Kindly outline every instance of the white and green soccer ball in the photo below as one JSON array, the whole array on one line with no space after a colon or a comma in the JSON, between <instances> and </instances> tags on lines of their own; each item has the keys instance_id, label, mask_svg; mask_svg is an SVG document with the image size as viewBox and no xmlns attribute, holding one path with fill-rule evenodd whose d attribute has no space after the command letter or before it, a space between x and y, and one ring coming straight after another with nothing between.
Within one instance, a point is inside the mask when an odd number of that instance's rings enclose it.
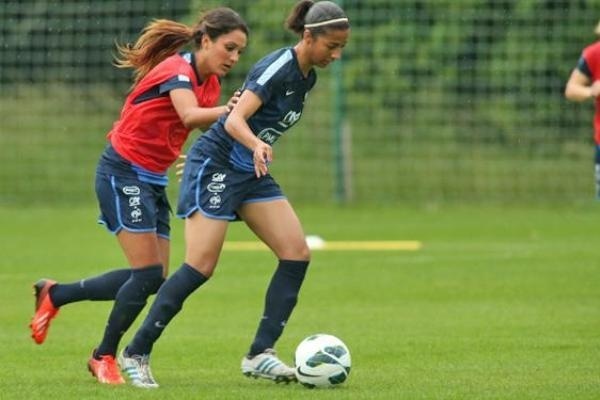
<instances>
[{"instance_id":1,"label":"white and green soccer ball","mask_svg":"<svg viewBox=\"0 0 600 400\"><path fill-rule=\"evenodd\" d=\"M350 372L351 366L351 357L348 347L338 338L332 335L326 334L315 334L304 339L298 346L295 352L295 371L298 382L307 387L312 388L334 387L339 385L346 381Z\"/></svg>"}]
</instances>

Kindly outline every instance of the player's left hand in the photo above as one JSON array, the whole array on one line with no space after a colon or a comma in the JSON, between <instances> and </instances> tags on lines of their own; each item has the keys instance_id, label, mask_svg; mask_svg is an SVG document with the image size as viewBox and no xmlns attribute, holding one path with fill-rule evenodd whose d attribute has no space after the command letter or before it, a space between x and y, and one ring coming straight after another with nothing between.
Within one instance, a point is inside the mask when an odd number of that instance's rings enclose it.
<instances>
[{"instance_id":1,"label":"player's left hand","mask_svg":"<svg viewBox=\"0 0 600 400\"><path fill-rule=\"evenodd\" d=\"M232 96L228 101L226 105L227 111L227 112L231 112L236 104L237 104L241 95L241 91L239 90L240 89L236 90Z\"/></svg>"}]
</instances>

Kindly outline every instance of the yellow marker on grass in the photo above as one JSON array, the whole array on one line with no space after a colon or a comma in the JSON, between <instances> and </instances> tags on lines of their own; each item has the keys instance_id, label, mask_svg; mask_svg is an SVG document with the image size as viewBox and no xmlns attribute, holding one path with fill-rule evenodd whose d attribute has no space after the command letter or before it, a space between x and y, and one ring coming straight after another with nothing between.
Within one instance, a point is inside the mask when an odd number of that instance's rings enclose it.
<instances>
[{"instance_id":1,"label":"yellow marker on grass","mask_svg":"<svg viewBox=\"0 0 600 400\"><path fill-rule=\"evenodd\" d=\"M328 250L351 251L359 250L362 251L416 251L422 248L422 242L413 240L393 240L371 241L326 241L315 235L308 235L306 239L308 245L311 250ZM241 251L257 251L268 250L267 246L261 242L255 241L226 241L224 244L224 250Z\"/></svg>"}]
</instances>

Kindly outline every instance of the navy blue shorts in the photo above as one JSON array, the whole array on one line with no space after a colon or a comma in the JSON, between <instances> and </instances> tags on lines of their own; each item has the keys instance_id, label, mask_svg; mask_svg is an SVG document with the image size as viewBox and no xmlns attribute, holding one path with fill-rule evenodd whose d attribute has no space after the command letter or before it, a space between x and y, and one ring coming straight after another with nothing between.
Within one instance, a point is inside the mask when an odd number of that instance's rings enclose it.
<instances>
[{"instance_id":1,"label":"navy blue shorts","mask_svg":"<svg viewBox=\"0 0 600 400\"><path fill-rule=\"evenodd\" d=\"M262 202L285 198L281 188L269 174L258 179L252 172L243 172L233 169L228 165L223 165L215 162L209 157L198 151L193 151L188 154L181 184L177 212L177 217L186 218L199 211L208 218L227 220L232 221L240 219L236 211L243 205L254 202Z\"/></svg>"},{"instance_id":2,"label":"navy blue shorts","mask_svg":"<svg viewBox=\"0 0 600 400\"><path fill-rule=\"evenodd\" d=\"M141 181L138 174L128 166L128 162L120 156L109 146L100 159L96 173L96 193L100 209L99 223L104 224L110 232L117 233L123 229L132 232L155 232L160 236L168 239L170 234L170 214L171 210L166 193L166 186Z\"/></svg>"}]
</instances>

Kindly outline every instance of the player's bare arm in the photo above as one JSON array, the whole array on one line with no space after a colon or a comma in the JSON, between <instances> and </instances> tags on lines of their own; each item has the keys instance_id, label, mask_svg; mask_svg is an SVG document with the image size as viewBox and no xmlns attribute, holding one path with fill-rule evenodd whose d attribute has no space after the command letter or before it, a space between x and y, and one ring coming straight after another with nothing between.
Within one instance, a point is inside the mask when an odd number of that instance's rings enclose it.
<instances>
[{"instance_id":1,"label":"player's bare arm","mask_svg":"<svg viewBox=\"0 0 600 400\"><path fill-rule=\"evenodd\" d=\"M584 101L592 98L596 98L600 93L600 81L591 82L589 78L583 73L575 68L572 72L565 89L565 97L570 100L575 101Z\"/></svg>"},{"instance_id":2,"label":"player's bare arm","mask_svg":"<svg viewBox=\"0 0 600 400\"><path fill-rule=\"evenodd\" d=\"M241 96L236 106L229 115L225 123L225 128L230 135L239 142L253 152L253 157L256 176L260 177L267 174L268 170L268 165L272 160L272 147L258 138L251 130L247 123L247 119L255 113L263 103L258 96L250 91L246 90Z\"/></svg>"},{"instance_id":3,"label":"player's bare arm","mask_svg":"<svg viewBox=\"0 0 600 400\"><path fill-rule=\"evenodd\" d=\"M186 128L195 128L206 129L221 115L228 111L228 105L207 108L203 107L199 107L197 99L192 90L182 88L170 90L170 94L171 100L175 109L181 120Z\"/></svg>"}]
</instances>

